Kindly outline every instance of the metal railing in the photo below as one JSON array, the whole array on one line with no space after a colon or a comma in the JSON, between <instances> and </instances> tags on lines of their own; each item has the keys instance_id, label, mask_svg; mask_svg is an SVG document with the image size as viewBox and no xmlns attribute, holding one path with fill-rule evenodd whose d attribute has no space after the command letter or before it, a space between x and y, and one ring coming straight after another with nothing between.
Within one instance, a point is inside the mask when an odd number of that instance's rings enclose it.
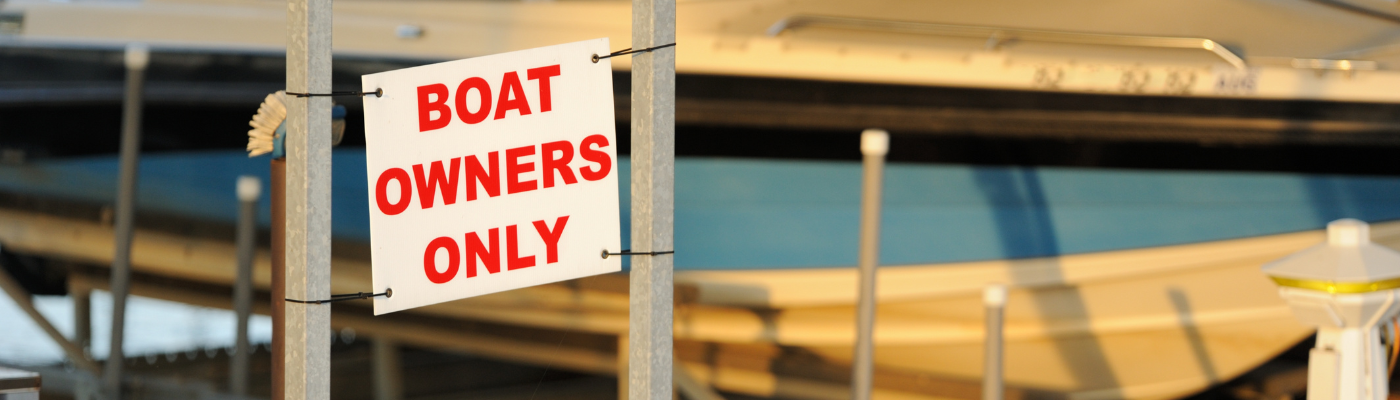
<instances>
[{"instance_id":1,"label":"metal railing","mask_svg":"<svg viewBox=\"0 0 1400 400\"><path fill-rule=\"evenodd\" d=\"M1172 49L1197 49L1209 51L1236 68L1243 69L1247 65L1240 56L1213 40L1204 38L1144 36L1015 29L980 26L954 25L933 23L839 17L797 14L780 20L767 30L767 35L775 37L785 32L806 28L827 28L865 30L881 32L975 38L986 38L990 49L1010 42L1019 41Z\"/></svg>"}]
</instances>

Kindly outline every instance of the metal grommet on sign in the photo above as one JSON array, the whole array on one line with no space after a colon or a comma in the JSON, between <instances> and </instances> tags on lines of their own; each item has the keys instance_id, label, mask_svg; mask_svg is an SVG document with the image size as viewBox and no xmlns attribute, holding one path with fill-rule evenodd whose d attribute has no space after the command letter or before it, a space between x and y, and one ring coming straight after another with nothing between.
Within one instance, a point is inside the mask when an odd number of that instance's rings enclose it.
<instances>
[{"instance_id":1,"label":"metal grommet on sign","mask_svg":"<svg viewBox=\"0 0 1400 400\"><path fill-rule=\"evenodd\" d=\"M387 298L391 298L393 292L391 288L387 288L385 292L385 297Z\"/></svg>"}]
</instances>

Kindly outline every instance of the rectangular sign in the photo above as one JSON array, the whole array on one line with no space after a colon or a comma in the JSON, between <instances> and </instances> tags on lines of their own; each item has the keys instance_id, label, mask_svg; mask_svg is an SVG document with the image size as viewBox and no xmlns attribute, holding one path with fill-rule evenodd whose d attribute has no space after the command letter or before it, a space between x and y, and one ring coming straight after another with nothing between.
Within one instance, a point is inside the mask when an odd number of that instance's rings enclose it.
<instances>
[{"instance_id":1,"label":"rectangular sign","mask_svg":"<svg viewBox=\"0 0 1400 400\"><path fill-rule=\"evenodd\" d=\"M382 97L364 96L371 236L373 287L376 293L392 289L392 296L374 298L375 315L458 299L621 270L620 257L602 258L603 251L620 251L619 200L611 63L593 61L592 56L609 54L608 39L594 40L441 63L362 76L363 91L382 90Z\"/></svg>"}]
</instances>

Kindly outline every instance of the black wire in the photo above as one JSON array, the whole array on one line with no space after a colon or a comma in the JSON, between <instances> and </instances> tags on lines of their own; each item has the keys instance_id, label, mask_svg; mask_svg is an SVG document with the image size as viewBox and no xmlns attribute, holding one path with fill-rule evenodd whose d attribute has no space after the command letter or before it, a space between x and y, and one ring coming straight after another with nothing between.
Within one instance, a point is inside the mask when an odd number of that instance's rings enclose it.
<instances>
[{"instance_id":1,"label":"black wire","mask_svg":"<svg viewBox=\"0 0 1400 400\"><path fill-rule=\"evenodd\" d=\"M291 95L298 98L309 97L328 97L351 96L357 96L361 97L373 94L377 97L382 97L383 91L382 89L377 89L373 92L353 91L348 91L325 93L306 93L286 92L287 95Z\"/></svg>"},{"instance_id":2,"label":"black wire","mask_svg":"<svg viewBox=\"0 0 1400 400\"><path fill-rule=\"evenodd\" d=\"M626 256L652 256L668 254L674 254L675 250L665 251L643 252L633 252L629 250L624 250L615 253L604 250L601 257L605 259L609 256L617 255Z\"/></svg>"},{"instance_id":3,"label":"black wire","mask_svg":"<svg viewBox=\"0 0 1400 400\"><path fill-rule=\"evenodd\" d=\"M617 51L604 56L592 55L592 61L596 64L599 60L617 56L637 53L648 52L663 48L675 46L677 43L672 43L668 44L653 47L635 50L629 48Z\"/></svg>"},{"instance_id":4,"label":"black wire","mask_svg":"<svg viewBox=\"0 0 1400 400\"><path fill-rule=\"evenodd\" d=\"M359 292L352 294L346 294L332 295L330 299L326 300L299 300L287 298L283 300L289 302L307 304L319 304L351 300L365 299L374 297L383 296L387 298L392 297L392 289L386 289L386 292L380 293L373 293Z\"/></svg>"}]
</instances>

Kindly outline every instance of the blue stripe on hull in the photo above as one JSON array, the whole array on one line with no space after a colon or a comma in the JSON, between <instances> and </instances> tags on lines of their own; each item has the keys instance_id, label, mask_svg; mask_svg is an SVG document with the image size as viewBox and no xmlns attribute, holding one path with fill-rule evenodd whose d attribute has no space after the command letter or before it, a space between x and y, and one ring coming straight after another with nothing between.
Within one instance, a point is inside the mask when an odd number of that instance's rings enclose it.
<instances>
[{"instance_id":1,"label":"blue stripe on hull","mask_svg":"<svg viewBox=\"0 0 1400 400\"><path fill-rule=\"evenodd\" d=\"M891 164L887 169L881 264L897 265L1030 257L1148 247L1255 236L1320 228L1328 221L1346 216L1371 221L1400 219L1400 178L1263 173L1147 171L1059 168L982 167L950 165ZM860 164L849 162L682 158L676 165L676 263L679 269L793 268L853 265L856 261ZM140 209L230 223L235 215L234 179L243 173L267 177L268 158L249 159L237 151L146 155L141 165ZM96 202L111 202L115 193L116 159L112 157L49 161L23 166L0 166L0 190ZM368 203L363 150L339 149L334 153L334 232L340 239L368 240ZM620 161L624 243L628 243L628 162ZM267 224L267 195L264 191L262 223Z\"/></svg>"}]
</instances>

